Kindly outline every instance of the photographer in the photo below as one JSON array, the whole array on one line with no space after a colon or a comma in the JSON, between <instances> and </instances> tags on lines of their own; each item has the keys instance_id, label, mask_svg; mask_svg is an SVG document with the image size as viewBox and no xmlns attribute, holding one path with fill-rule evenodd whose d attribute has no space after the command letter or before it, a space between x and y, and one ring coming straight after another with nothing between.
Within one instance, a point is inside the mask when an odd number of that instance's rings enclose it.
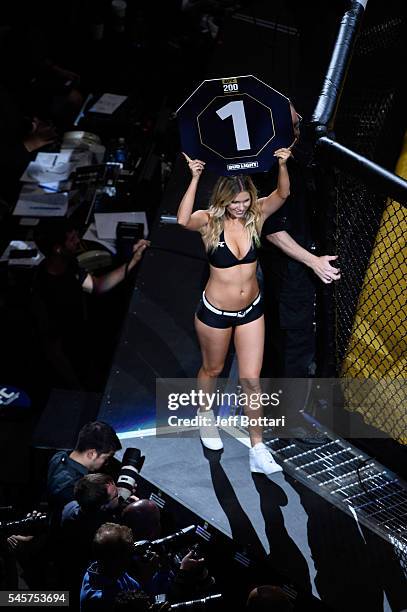
<instances>
[{"instance_id":1,"label":"photographer","mask_svg":"<svg viewBox=\"0 0 407 612\"><path fill-rule=\"evenodd\" d=\"M67 529L71 526L80 527L83 533L88 527L94 531L110 517L116 517L119 512L119 502L117 486L110 475L99 473L90 473L79 480L74 487L74 500L65 505L62 514L61 527ZM104 517L105 520L99 521L99 517ZM97 525L94 530L93 525Z\"/></svg>"},{"instance_id":2,"label":"photographer","mask_svg":"<svg viewBox=\"0 0 407 612\"><path fill-rule=\"evenodd\" d=\"M90 565L83 579L80 597L80 604L81 612L97 611L110 612L116 595L120 592L140 589L139 583L127 573L130 563L134 548L131 530L127 527L111 523L106 523L97 530L93 543L94 557L95 561Z\"/></svg>"},{"instance_id":3,"label":"photographer","mask_svg":"<svg viewBox=\"0 0 407 612\"><path fill-rule=\"evenodd\" d=\"M91 473L84 476L74 484L74 500L65 505L62 511L62 515L59 531L55 528L53 533L54 541L54 556L57 566L62 588L80 588L80 581L91 558L91 551L92 543L95 533L100 526L106 522L120 523L122 510L125 505L139 500L134 494L136 490L136 484L133 476L137 474L144 460L139 450L134 448L128 448L123 457L124 462L121 466L116 483L110 475L98 473ZM89 424L89 428L96 424Z\"/></svg>"},{"instance_id":4,"label":"photographer","mask_svg":"<svg viewBox=\"0 0 407 612\"><path fill-rule=\"evenodd\" d=\"M179 569L171 583L167 598L172 602L196 599L209 594L213 591L215 580L210 574L206 566L204 557L200 556L199 545L195 545L182 559Z\"/></svg>"},{"instance_id":5,"label":"photographer","mask_svg":"<svg viewBox=\"0 0 407 612\"><path fill-rule=\"evenodd\" d=\"M13 589L17 589L18 585L18 576L15 556L13 548L4 536L0 534L0 590Z\"/></svg>"},{"instance_id":6,"label":"photographer","mask_svg":"<svg viewBox=\"0 0 407 612\"><path fill-rule=\"evenodd\" d=\"M190 540L192 526L169 536L154 540L160 533L160 511L154 502L147 500L140 500L127 506L122 513L122 522L131 528L135 542L135 550L129 570L130 574L135 577L142 586L143 590L150 595L157 595L165 593L171 601L177 601L199 597L206 593L213 587L214 579L210 576L198 544L188 548L185 555L186 540Z\"/></svg>"},{"instance_id":7,"label":"photographer","mask_svg":"<svg viewBox=\"0 0 407 612\"><path fill-rule=\"evenodd\" d=\"M132 530L133 540L137 542L143 541L147 543L159 537L161 530L161 522L160 511L158 507L153 501L147 500L139 500L129 504L123 510L121 514L121 523L128 527ZM168 576L168 572L162 568L162 561L156 551L152 550L142 550L140 554L136 553L132 556L131 568L129 570L130 574L136 578L140 583L145 591L151 594L156 594L167 590Z\"/></svg>"},{"instance_id":8,"label":"photographer","mask_svg":"<svg viewBox=\"0 0 407 612\"><path fill-rule=\"evenodd\" d=\"M30 588L39 588L44 582L47 563L46 547L48 524L48 516L38 511L32 511L22 518L8 521L0 521L0 582L5 581L9 588L18 589L18 580L17 561L22 570L24 580Z\"/></svg>"},{"instance_id":9,"label":"photographer","mask_svg":"<svg viewBox=\"0 0 407 612\"><path fill-rule=\"evenodd\" d=\"M109 475L97 473L93 473L85 476L76 483L74 489L75 500L67 504L62 511L61 527L58 539L60 544L58 548L61 552L59 562L63 582L69 587L80 586L80 580L91 558L92 541L97 530L103 523L110 522L119 523L119 500L117 486Z\"/></svg>"},{"instance_id":10,"label":"photographer","mask_svg":"<svg viewBox=\"0 0 407 612\"><path fill-rule=\"evenodd\" d=\"M133 556L132 562L128 572L138 580L146 593L151 596L164 595L171 603L199 598L212 592L214 585L214 579L209 573L203 557L198 558L194 548L184 555L179 563L179 555L163 551L154 553L150 552L144 558L137 555Z\"/></svg>"},{"instance_id":11,"label":"photographer","mask_svg":"<svg viewBox=\"0 0 407 612\"><path fill-rule=\"evenodd\" d=\"M133 253L130 261L100 276L91 275L79 267L76 257L81 249L81 240L75 227L65 219L42 222L35 234L35 242L45 258L38 268L32 290L31 309L38 341L43 351L47 375L52 386L74 389L96 390L100 385L97 368L92 366L93 356L84 293L102 294L111 290L126 278L130 271L137 265L150 242L140 239L133 247Z\"/></svg>"},{"instance_id":12,"label":"photographer","mask_svg":"<svg viewBox=\"0 0 407 612\"><path fill-rule=\"evenodd\" d=\"M81 478L91 472L100 471L109 459L113 456L115 452L121 449L121 444L113 428L105 422L96 421L85 424L79 433L75 449L69 454L65 451L59 451L52 457L49 463L47 482L47 495L52 515L51 522L53 526L58 526L63 507L69 502L74 500L74 486Z\"/></svg>"}]
</instances>

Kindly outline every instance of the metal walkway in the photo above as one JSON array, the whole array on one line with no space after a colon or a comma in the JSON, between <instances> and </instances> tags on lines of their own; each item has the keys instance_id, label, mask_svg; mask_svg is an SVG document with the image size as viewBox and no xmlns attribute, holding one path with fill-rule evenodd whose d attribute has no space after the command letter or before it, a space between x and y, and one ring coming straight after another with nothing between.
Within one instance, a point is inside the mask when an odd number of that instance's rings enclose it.
<instances>
[{"instance_id":1,"label":"metal walkway","mask_svg":"<svg viewBox=\"0 0 407 612\"><path fill-rule=\"evenodd\" d=\"M324 441L305 450L304 445L291 440L277 438L269 439L266 443L279 460L284 464L284 469L295 478L329 501L393 545L405 573L407 574L407 484L390 471L344 440L337 438L331 438L327 433ZM265 431L265 438L270 432Z\"/></svg>"}]
</instances>

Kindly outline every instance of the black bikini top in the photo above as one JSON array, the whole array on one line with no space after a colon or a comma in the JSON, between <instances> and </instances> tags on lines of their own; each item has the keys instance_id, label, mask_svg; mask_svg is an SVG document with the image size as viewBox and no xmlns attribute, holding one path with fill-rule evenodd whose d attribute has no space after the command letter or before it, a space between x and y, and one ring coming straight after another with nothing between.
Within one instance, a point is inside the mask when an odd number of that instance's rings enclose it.
<instances>
[{"instance_id":1,"label":"black bikini top","mask_svg":"<svg viewBox=\"0 0 407 612\"><path fill-rule=\"evenodd\" d=\"M239 265L252 263L257 261L257 256L256 249L253 243L251 245L249 250L242 259L238 259L227 246L224 235L224 231L222 231L220 237L217 248L208 253L208 260L211 265L217 268L227 268Z\"/></svg>"}]
</instances>

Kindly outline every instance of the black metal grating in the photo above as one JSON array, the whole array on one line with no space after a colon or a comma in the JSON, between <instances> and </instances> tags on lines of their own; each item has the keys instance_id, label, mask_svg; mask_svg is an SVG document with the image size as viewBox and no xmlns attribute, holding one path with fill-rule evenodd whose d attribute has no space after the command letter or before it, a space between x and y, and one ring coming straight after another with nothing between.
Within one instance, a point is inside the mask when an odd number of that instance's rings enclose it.
<instances>
[{"instance_id":1,"label":"black metal grating","mask_svg":"<svg viewBox=\"0 0 407 612\"><path fill-rule=\"evenodd\" d=\"M407 485L394 474L345 441L339 438L332 438L324 431L324 442L305 450L303 445L291 440L274 438L267 441L267 445L289 474L351 516L357 517L358 521L392 544L407 576ZM266 436L273 433L265 431Z\"/></svg>"}]
</instances>

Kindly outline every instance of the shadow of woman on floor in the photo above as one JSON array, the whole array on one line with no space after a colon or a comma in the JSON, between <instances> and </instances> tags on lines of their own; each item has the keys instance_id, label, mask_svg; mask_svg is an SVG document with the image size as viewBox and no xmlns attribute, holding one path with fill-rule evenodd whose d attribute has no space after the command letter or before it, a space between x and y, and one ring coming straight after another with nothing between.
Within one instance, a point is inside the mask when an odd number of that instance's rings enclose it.
<instances>
[{"instance_id":1,"label":"shadow of woman on floor","mask_svg":"<svg viewBox=\"0 0 407 612\"><path fill-rule=\"evenodd\" d=\"M266 534L270 546L269 565L273 570L282 574L303 593L311 593L311 582L307 562L297 545L287 532L281 508L288 504L288 498L282 487L278 484L277 479L283 477L279 475L273 481L263 474L253 473L252 477L260 498L260 507L264 521Z\"/></svg>"}]
</instances>

